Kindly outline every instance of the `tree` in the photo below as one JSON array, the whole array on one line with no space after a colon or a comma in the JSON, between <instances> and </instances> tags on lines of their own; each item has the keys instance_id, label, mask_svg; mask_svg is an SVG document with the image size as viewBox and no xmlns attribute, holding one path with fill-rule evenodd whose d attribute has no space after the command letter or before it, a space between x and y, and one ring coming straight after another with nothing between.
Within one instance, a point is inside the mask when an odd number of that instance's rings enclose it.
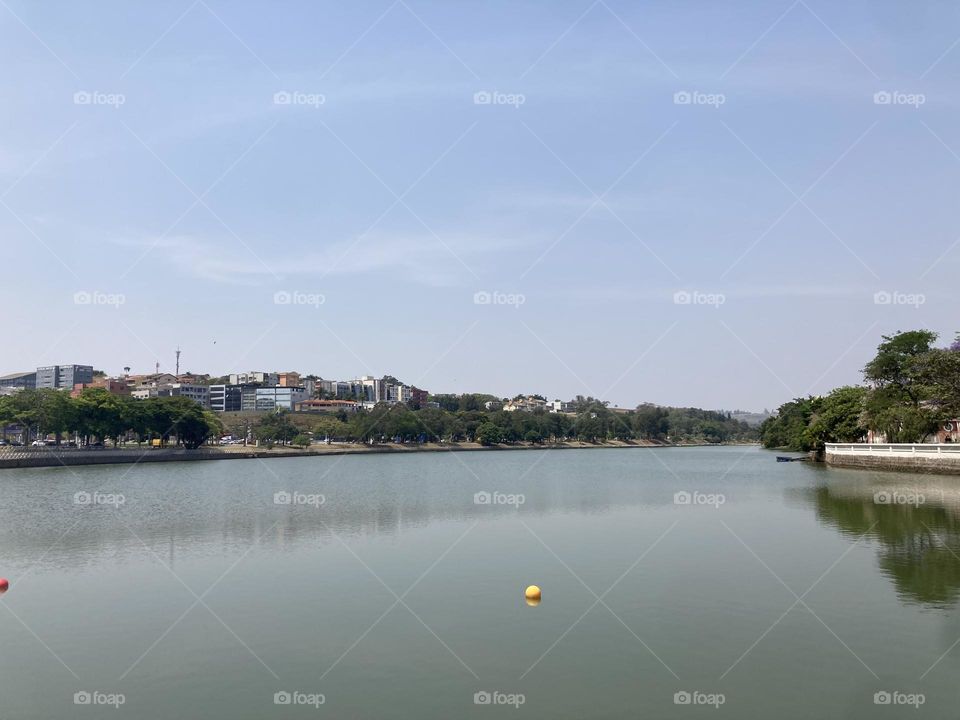
<instances>
[{"instance_id":1,"label":"tree","mask_svg":"<svg viewBox=\"0 0 960 720\"><path fill-rule=\"evenodd\" d=\"M824 397L816 398L811 405L812 414L802 437L802 447L821 450L826 442L860 442L866 435L867 429L861 421L867 392L866 388L855 386L846 386L834 390Z\"/></svg>"},{"instance_id":2,"label":"tree","mask_svg":"<svg viewBox=\"0 0 960 720\"><path fill-rule=\"evenodd\" d=\"M870 428L882 431L889 442L919 442L937 427L939 416L938 409L924 402L933 396L929 374L930 366L925 357L931 350L938 334L927 330L914 330L883 337L883 341L878 347L876 356L864 367L864 377L871 386L865 404L865 420Z\"/></svg>"},{"instance_id":3,"label":"tree","mask_svg":"<svg viewBox=\"0 0 960 720\"><path fill-rule=\"evenodd\" d=\"M476 441L485 446L488 446L500 443L503 438L503 429L491 423L487 422L480 425L477 429L475 436Z\"/></svg>"},{"instance_id":4,"label":"tree","mask_svg":"<svg viewBox=\"0 0 960 720\"><path fill-rule=\"evenodd\" d=\"M766 419L760 426L760 435L763 446L767 448L779 448L796 451L803 451L812 449L808 443L805 433L813 413L814 397L797 398L780 406L777 410L777 414Z\"/></svg>"},{"instance_id":5,"label":"tree","mask_svg":"<svg viewBox=\"0 0 960 720\"><path fill-rule=\"evenodd\" d=\"M916 357L913 361L913 367L919 379L926 389L927 404L938 411L937 421L957 419L960 415L960 350L946 349L933 349Z\"/></svg>"}]
</instances>

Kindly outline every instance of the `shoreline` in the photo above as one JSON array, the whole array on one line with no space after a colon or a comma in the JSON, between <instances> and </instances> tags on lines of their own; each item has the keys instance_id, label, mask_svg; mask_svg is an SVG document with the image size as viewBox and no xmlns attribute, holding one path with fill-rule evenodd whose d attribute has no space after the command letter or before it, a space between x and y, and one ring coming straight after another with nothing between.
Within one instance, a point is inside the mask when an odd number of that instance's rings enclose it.
<instances>
[{"instance_id":1,"label":"shoreline","mask_svg":"<svg viewBox=\"0 0 960 720\"><path fill-rule=\"evenodd\" d=\"M406 445L388 443L373 445L362 445L346 443L334 443L307 448L238 446L214 447L189 450L182 448L129 448L96 450L68 449L59 450L52 448L6 450L0 453L0 469L16 469L46 467L66 467L114 464L134 464L150 462L195 462L200 461L310 457L373 454L396 454L441 452L605 449L711 447L734 445L755 445L753 443L660 443L650 441L609 441L602 443L588 443L570 442L550 444L484 445L473 442Z\"/></svg>"}]
</instances>

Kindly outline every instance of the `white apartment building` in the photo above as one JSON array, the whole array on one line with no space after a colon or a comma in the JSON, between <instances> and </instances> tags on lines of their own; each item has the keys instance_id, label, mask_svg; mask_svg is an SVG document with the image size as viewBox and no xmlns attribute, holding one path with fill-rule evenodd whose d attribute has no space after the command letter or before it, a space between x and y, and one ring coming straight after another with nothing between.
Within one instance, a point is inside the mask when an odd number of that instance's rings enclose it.
<instances>
[{"instance_id":1,"label":"white apartment building","mask_svg":"<svg viewBox=\"0 0 960 720\"><path fill-rule=\"evenodd\" d=\"M279 384L279 374L275 372L269 372L251 371L242 373L234 373L229 375L229 384L233 385L254 384L261 384L271 386L275 386Z\"/></svg>"}]
</instances>

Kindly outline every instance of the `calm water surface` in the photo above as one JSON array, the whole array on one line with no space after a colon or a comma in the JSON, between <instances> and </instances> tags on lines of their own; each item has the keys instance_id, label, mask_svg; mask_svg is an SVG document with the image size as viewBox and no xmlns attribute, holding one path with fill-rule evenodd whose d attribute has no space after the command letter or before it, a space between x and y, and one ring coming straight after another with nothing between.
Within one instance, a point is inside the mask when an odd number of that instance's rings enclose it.
<instances>
[{"instance_id":1,"label":"calm water surface","mask_svg":"<svg viewBox=\"0 0 960 720\"><path fill-rule=\"evenodd\" d=\"M960 479L834 470L802 463L778 464L768 451L734 447L358 456L0 471L0 572L13 586L0 602L0 718L431 718L508 716L534 718L802 718L953 717L959 699ZM122 693L123 707L75 706L76 692ZM875 705L877 692L922 693L923 706ZM720 708L675 704L677 692L712 694L723 694ZM277 692L324 695L320 707L274 704ZM477 692L523 695L521 707L474 704ZM521 505L475 503L475 494L488 492L525 496ZM95 491L124 495L120 506L74 499ZM527 607L522 590L532 582L544 588L541 606ZM296 500L323 504L277 504L274 493L300 493ZM675 504L675 493L696 493L692 504Z\"/></svg>"}]
</instances>

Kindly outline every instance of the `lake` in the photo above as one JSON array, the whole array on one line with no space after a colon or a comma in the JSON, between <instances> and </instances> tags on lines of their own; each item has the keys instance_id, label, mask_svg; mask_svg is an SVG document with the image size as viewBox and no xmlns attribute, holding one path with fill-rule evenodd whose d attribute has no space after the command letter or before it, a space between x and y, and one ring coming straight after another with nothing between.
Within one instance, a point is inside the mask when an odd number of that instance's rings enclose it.
<instances>
[{"instance_id":1,"label":"lake","mask_svg":"<svg viewBox=\"0 0 960 720\"><path fill-rule=\"evenodd\" d=\"M429 718L513 716L531 718L807 718L952 717L957 706L960 663L960 478L836 470L806 463L776 463L773 454L753 447L718 447L367 455L0 471L0 574L12 582L0 606L0 716L12 718ZM523 590L533 583L543 588L539 606L527 606Z\"/></svg>"}]
</instances>

